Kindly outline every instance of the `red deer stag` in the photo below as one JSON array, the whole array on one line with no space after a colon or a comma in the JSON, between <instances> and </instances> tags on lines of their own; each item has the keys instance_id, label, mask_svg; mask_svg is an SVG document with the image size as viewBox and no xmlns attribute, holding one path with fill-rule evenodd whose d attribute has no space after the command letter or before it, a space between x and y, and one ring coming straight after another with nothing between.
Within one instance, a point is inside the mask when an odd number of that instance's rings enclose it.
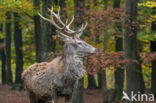
<instances>
[{"instance_id":1,"label":"red deer stag","mask_svg":"<svg viewBox=\"0 0 156 103\"><path fill-rule=\"evenodd\" d=\"M52 103L57 103L58 96L59 97L65 97L65 102L67 103L71 103L71 99L73 91L77 86L78 84L79 79L83 77L85 71L83 68L83 57L93 54L98 52L98 50L82 40L80 40L80 37L85 29L87 25L88 24L82 24L82 27L76 31L72 30L69 28L73 21L74 21L74 16L72 19L68 24L68 20L67 19L65 24L61 19L59 15L59 11L58 9L58 14L54 13L53 8L48 10L51 12L50 19L48 19L39 14L42 19L49 22L55 26L58 30L57 31L58 35L65 43L63 48L63 52L62 56L57 57L50 62L48 62L36 63L32 65L27 69L23 72L22 77L24 84L31 95L30 96L36 95L35 97L39 99L32 99L31 102L32 103L41 101L43 101L39 103L43 103L48 100L52 100L54 102ZM58 21L62 27L55 23L53 16L54 17L58 20ZM64 34L71 34L74 36L72 37L71 37Z\"/></svg>"}]
</instances>

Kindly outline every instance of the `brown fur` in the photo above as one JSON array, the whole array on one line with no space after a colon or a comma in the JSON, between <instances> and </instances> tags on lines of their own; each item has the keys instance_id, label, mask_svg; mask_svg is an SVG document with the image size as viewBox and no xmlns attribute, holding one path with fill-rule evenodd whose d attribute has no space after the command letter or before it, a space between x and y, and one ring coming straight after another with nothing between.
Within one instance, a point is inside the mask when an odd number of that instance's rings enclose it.
<instances>
[{"instance_id":1,"label":"brown fur","mask_svg":"<svg viewBox=\"0 0 156 103\"><path fill-rule=\"evenodd\" d=\"M53 85L53 81L48 80L46 79L51 79L51 77L55 77L52 79L56 78L56 80L61 78L63 74L62 65L63 67L63 61L60 61L61 57L58 57L56 58L50 62L48 63L49 62L36 63L32 65L22 73L22 78L24 82L24 83L28 90L30 90L36 94L40 97L45 96L50 96L53 94L49 92L51 92L54 90L47 89L47 91L44 90L47 88L49 87L47 86L53 86L50 88L53 88L55 84L55 82ZM43 83L44 82L46 83Z\"/></svg>"},{"instance_id":2,"label":"brown fur","mask_svg":"<svg viewBox=\"0 0 156 103\"><path fill-rule=\"evenodd\" d=\"M61 57L58 57L56 58L52 61L49 63L49 68L50 68L54 67L52 68L56 70L55 71L59 76L59 78L62 78L63 74L63 72L64 72L62 68L63 66L63 61L61 61Z\"/></svg>"}]
</instances>

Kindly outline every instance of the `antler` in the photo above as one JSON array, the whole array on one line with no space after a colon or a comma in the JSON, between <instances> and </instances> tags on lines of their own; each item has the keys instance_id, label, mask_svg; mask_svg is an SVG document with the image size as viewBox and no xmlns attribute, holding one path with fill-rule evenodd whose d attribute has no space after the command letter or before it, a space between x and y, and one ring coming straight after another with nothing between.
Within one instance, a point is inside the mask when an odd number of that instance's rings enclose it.
<instances>
[{"instance_id":1,"label":"antler","mask_svg":"<svg viewBox=\"0 0 156 103\"><path fill-rule=\"evenodd\" d=\"M74 20L74 15L73 17L69 23L68 22L68 18L65 23L61 20L60 15L60 6L57 14L53 11L53 6L51 9L47 9L50 11L51 15L50 14L50 19L48 19L44 17L39 13L39 15L42 19L51 23L52 24L58 29L65 33L72 34L74 35L74 38L81 38L79 37L83 34L82 33L86 28L88 23L84 24L86 25L82 24L81 28L75 31L70 29L70 27ZM54 20L53 16L57 17L56 18L62 26L61 28L59 25L58 26Z\"/></svg>"}]
</instances>

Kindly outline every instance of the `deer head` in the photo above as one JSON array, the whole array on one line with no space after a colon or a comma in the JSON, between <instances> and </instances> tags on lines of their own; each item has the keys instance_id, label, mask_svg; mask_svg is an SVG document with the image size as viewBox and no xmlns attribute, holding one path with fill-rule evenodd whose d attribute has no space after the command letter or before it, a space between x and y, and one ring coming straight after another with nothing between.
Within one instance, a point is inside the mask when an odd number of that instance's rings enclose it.
<instances>
[{"instance_id":1,"label":"deer head","mask_svg":"<svg viewBox=\"0 0 156 103\"><path fill-rule=\"evenodd\" d=\"M44 17L40 14L39 14L42 19L50 23L56 27L57 29L57 33L60 38L62 38L63 41L65 41L64 50L65 53L71 55L75 55L79 57L82 57L87 56L91 54L97 53L98 51L98 50L84 41L80 39L81 36L83 32L86 28L88 23L84 24L83 23L79 30L71 30L70 27L74 20L74 15L70 22L68 22L68 18L65 23L61 20L60 15L60 7L57 14L53 11L53 8L49 9L47 9L50 11L51 15L50 14L50 19ZM61 26L60 26L55 22L54 17L55 17ZM71 37L65 34L72 34L73 37Z\"/></svg>"}]
</instances>

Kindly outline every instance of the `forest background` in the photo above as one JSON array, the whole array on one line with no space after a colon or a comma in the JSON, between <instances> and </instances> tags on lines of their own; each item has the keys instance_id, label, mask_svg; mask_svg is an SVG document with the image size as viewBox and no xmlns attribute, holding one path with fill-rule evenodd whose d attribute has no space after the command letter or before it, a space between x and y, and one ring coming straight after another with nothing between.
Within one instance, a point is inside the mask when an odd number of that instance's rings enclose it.
<instances>
[{"instance_id":1,"label":"forest background","mask_svg":"<svg viewBox=\"0 0 156 103\"><path fill-rule=\"evenodd\" d=\"M13 86L14 89L19 89L23 86L21 78L21 73L27 68L31 65L36 62L49 61L55 57L61 54L62 50L63 42L56 38L51 38L58 34L56 34L56 28L51 25L47 22L42 20L38 15L39 11L44 17L49 17L48 8L54 7L54 10L57 12L59 6L61 9L61 18L65 21L67 18L70 19L75 15L75 21L72 25L71 29L76 29L80 27L82 23L88 22L89 24L83 34L85 36L81 37L90 44L99 49L100 53L96 55L91 56L85 59L85 68L87 72L83 79L79 83L83 85L78 88L78 98L83 98L82 94L83 90L82 87L91 89L95 89L99 88L102 89L103 94L107 94L108 89L113 89L114 93L113 100L120 100L122 96L123 89L130 93L131 90L137 91L141 91L142 93L147 89L151 91L151 93L156 94L156 47L156 4L155 0L139 0L137 3L137 0L0 0L0 60L1 58L0 67L0 80L1 84L5 84ZM104 101L108 102L108 95L103 95Z\"/></svg>"}]
</instances>

